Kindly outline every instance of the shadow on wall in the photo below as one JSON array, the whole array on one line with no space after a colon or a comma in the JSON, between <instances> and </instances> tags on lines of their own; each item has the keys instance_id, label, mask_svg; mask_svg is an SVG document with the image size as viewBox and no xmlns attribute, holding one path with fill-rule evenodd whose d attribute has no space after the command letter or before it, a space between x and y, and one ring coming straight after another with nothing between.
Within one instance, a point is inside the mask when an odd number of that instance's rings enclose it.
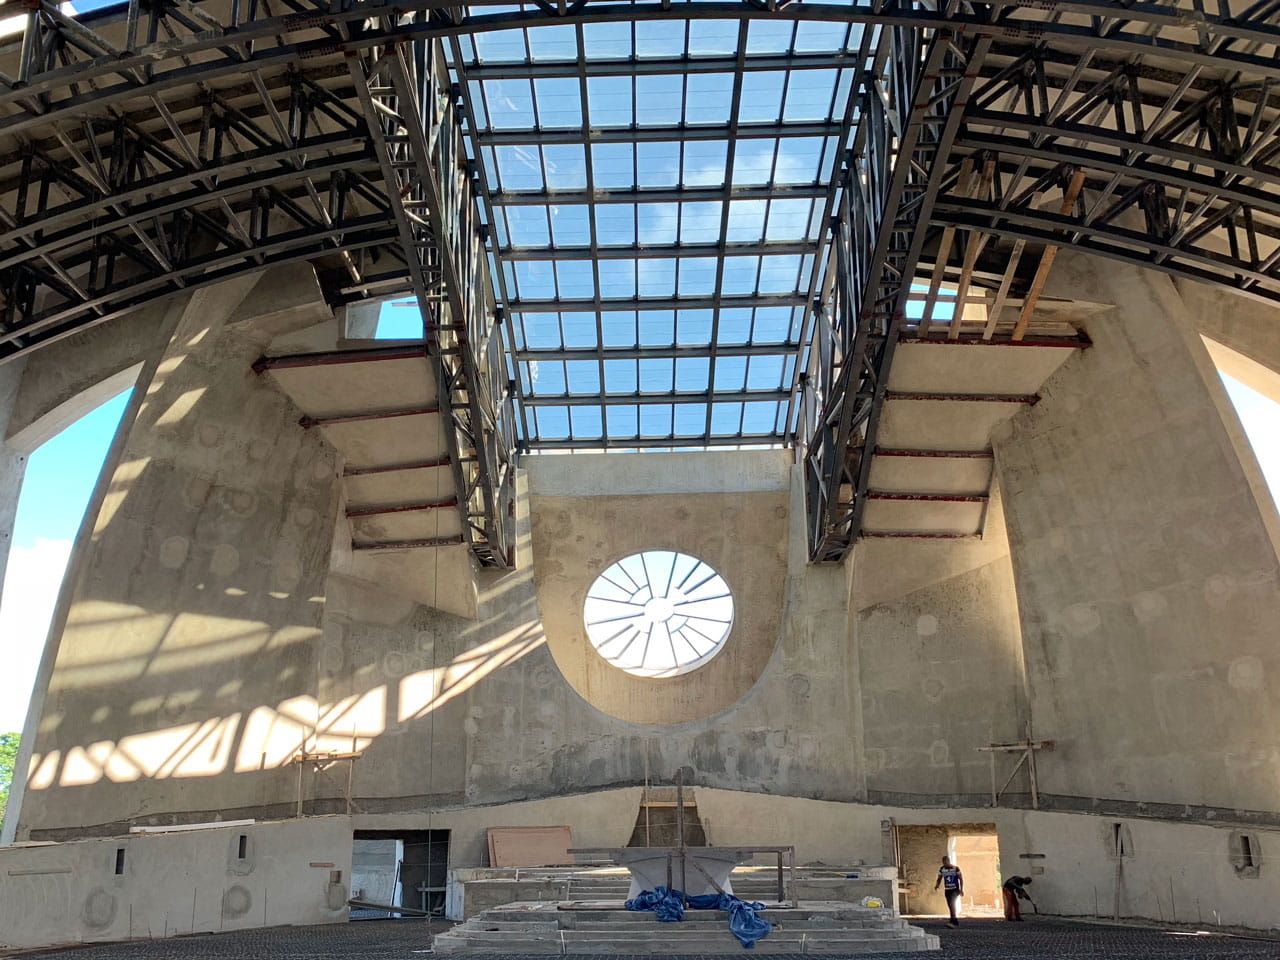
<instances>
[{"instance_id":1,"label":"shadow on wall","mask_svg":"<svg viewBox=\"0 0 1280 960\"><path fill-rule=\"evenodd\" d=\"M443 657L367 663L345 674L343 695L326 695L322 671L328 651L322 631L337 492L334 456L319 437L297 429L297 410L249 369L263 347L245 332L206 323L179 331L140 402L135 422L66 588L69 605L29 764L24 829L73 826L144 816L145 805L61 799L42 822L52 789L275 771L295 763L299 754L363 750L382 734L424 718L545 642L533 609L523 624L459 621ZM293 800L279 790L249 789L209 796L209 808Z\"/></svg>"}]
</instances>

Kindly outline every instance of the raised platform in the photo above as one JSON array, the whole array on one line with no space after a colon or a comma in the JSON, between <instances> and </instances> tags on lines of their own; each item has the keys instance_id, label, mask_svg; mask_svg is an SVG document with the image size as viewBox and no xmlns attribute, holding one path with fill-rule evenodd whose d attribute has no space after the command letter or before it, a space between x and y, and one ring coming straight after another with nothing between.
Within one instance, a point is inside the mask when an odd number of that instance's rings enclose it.
<instances>
[{"instance_id":1,"label":"raised platform","mask_svg":"<svg viewBox=\"0 0 1280 960\"><path fill-rule=\"evenodd\" d=\"M659 923L653 913L625 911L620 901L552 903L522 902L491 909L435 937L433 944L436 953L524 955L618 954L676 956L742 953L744 948L730 931L727 912L714 910L688 910L680 923ZM939 950L939 938L907 924L890 909L870 909L843 902L813 902L794 908L768 908L760 915L775 926L754 948L752 953L836 955Z\"/></svg>"},{"instance_id":2,"label":"raised platform","mask_svg":"<svg viewBox=\"0 0 1280 960\"><path fill-rule=\"evenodd\" d=\"M449 919L468 920L486 910L517 902L540 901L544 902L622 900L628 896L631 876L626 867L575 867L537 868L460 868L449 871L447 913ZM788 875L785 899L798 898L802 904L812 901L832 901L859 903L867 896L876 896L889 905L896 904L896 867L860 866L844 867L796 867L794 884ZM779 902L775 867L739 866L729 875L734 893L744 900L771 903Z\"/></svg>"}]
</instances>

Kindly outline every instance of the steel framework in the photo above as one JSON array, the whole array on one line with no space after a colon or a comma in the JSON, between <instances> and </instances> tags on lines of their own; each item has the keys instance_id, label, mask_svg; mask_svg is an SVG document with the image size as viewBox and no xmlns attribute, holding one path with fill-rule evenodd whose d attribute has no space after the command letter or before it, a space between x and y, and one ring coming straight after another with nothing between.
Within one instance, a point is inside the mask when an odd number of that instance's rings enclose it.
<instances>
[{"instance_id":1,"label":"steel framework","mask_svg":"<svg viewBox=\"0 0 1280 960\"><path fill-rule=\"evenodd\" d=\"M1023 305L1012 336L1022 337L1056 249L1074 248L1280 301L1280 8L1279 0L940 0L718 0L446 5L438 0L138 0L74 18L50 0L0 3L0 178L0 359L16 356L160 298L286 261L312 262L334 304L412 293L423 312L427 361L436 368L467 539L483 564L510 563L511 464L516 449L795 444L806 469L812 559L839 560L858 538L890 367L900 335L960 339L960 325L931 312L948 295L958 318L966 301L987 303L990 336L1004 304ZM790 150L808 141L822 145L808 176L778 176ZM792 108L792 96L832 74L825 109ZM651 177L665 151L675 153L675 177ZM514 156L537 168L537 180L508 163ZM908 302L924 297L923 317L908 318Z\"/></svg>"}]
</instances>

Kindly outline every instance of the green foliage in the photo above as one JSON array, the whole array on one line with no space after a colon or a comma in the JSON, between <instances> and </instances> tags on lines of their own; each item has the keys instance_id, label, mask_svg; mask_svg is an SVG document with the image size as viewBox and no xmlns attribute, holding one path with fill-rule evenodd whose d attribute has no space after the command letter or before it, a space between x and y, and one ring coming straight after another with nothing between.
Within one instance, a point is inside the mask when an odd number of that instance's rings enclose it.
<instances>
[{"instance_id":1,"label":"green foliage","mask_svg":"<svg viewBox=\"0 0 1280 960\"><path fill-rule=\"evenodd\" d=\"M3 822L4 814L13 777L20 737L20 733L2 733L0 737L0 822Z\"/></svg>"}]
</instances>

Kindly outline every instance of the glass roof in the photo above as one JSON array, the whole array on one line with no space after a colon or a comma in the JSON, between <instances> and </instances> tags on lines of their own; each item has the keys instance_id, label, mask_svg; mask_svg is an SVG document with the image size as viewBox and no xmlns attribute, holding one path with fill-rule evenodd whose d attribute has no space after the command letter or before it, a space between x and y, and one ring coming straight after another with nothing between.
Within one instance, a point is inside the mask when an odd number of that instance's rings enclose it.
<instances>
[{"instance_id":1,"label":"glass roof","mask_svg":"<svg viewBox=\"0 0 1280 960\"><path fill-rule=\"evenodd\" d=\"M623 449L785 443L793 411L790 400L806 345L805 307L816 289L815 260L830 208L832 179L855 117L850 91L872 48L862 26L834 22L638 19L633 21L531 27L465 36L452 41L453 67L472 121L468 145L481 177L498 298L512 319L510 376L518 382L524 440L530 449L585 448Z\"/></svg>"}]
</instances>

